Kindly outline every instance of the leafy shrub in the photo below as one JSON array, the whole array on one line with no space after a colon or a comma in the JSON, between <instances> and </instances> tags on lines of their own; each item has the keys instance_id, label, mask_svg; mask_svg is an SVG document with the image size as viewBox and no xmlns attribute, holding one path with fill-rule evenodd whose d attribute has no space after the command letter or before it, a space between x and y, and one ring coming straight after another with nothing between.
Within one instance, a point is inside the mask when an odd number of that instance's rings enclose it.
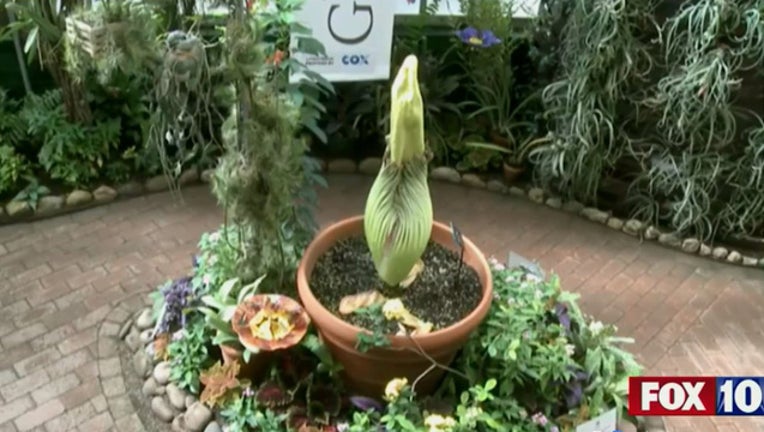
<instances>
[{"instance_id":1,"label":"leafy shrub","mask_svg":"<svg viewBox=\"0 0 764 432\"><path fill-rule=\"evenodd\" d=\"M56 90L40 95L29 95L20 113L21 120L25 123L32 142L39 146L38 160L40 164L53 179L61 181L70 186L86 185L100 177L101 169L119 144L121 125L119 120L104 121L90 126L81 126L68 121L62 105L61 91Z\"/></svg>"},{"instance_id":2,"label":"leafy shrub","mask_svg":"<svg viewBox=\"0 0 764 432\"><path fill-rule=\"evenodd\" d=\"M211 365L212 359L209 353L207 345L211 339L211 329L207 328L201 316L197 315L196 319L190 320L187 326L174 334L167 348L168 355L171 360L171 380L181 388L186 389L195 394L199 394L200 388L200 374Z\"/></svg>"},{"instance_id":3,"label":"leafy shrub","mask_svg":"<svg viewBox=\"0 0 764 432\"><path fill-rule=\"evenodd\" d=\"M29 172L29 164L22 155L18 154L12 146L8 145L0 145L0 195L17 190L19 180Z\"/></svg>"}]
</instances>

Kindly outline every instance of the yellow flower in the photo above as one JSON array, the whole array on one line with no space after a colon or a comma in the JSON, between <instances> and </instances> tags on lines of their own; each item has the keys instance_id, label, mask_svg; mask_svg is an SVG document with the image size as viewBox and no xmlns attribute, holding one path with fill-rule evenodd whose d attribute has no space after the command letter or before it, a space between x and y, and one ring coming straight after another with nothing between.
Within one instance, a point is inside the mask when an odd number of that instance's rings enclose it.
<instances>
[{"instance_id":1,"label":"yellow flower","mask_svg":"<svg viewBox=\"0 0 764 432\"><path fill-rule=\"evenodd\" d=\"M386 386L384 396L385 400L391 402L398 398L402 389L409 384L407 378L393 378Z\"/></svg>"},{"instance_id":2,"label":"yellow flower","mask_svg":"<svg viewBox=\"0 0 764 432\"><path fill-rule=\"evenodd\" d=\"M391 299L384 303L383 308L383 313L388 320L399 320L403 318L406 314L408 312L400 299Z\"/></svg>"},{"instance_id":3,"label":"yellow flower","mask_svg":"<svg viewBox=\"0 0 764 432\"><path fill-rule=\"evenodd\" d=\"M456 425L456 421L452 417L448 416L444 416L437 414L430 414L425 418L424 423L427 428L428 428L428 432L447 432L452 430Z\"/></svg>"}]
</instances>

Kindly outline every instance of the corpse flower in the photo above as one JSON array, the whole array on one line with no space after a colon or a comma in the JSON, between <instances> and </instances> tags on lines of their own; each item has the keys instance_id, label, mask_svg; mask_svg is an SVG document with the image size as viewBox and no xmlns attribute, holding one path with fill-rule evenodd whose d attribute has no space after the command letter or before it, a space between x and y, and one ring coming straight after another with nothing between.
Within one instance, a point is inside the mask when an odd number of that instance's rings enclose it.
<instances>
[{"instance_id":1,"label":"corpse flower","mask_svg":"<svg viewBox=\"0 0 764 432\"><path fill-rule=\"evenodd\" d=\"M239 339L240 343L249 350L254 352L263 351L273 351L291 347L299 343L306 333L310 320L306 312L298 302L286 296L271 294L261 294L247 297L237 306L232 319L232 326Z\"/></svg>"}]
</instances>

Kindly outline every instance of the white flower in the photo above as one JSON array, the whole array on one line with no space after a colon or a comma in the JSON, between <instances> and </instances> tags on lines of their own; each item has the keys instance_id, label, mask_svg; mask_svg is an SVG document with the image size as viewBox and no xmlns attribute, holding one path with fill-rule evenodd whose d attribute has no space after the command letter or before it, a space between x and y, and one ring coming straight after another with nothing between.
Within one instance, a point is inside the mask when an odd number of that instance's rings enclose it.
<instances>
[{"instance_id":1,"label":"white flower","mask_svg":"<svg viewBox=\"0 0 764 432\"><path fill-rule=\"evenodd\" d=\"M209 236L209 241L215 243L213 242L217 242L220 238L220 234L219 231L218 231L211 233Z\"/></svg>"},{"instance_id":2,"label":"white flower","mask_svg":"<svg viewBox=\"0 0 764 432\"><path fill-rule=\"evenodd\" d=\"M470 407L465 411L464 416L467 420L473 420L475 419L483 413L482 409L479 407Z\"/></svg>"},{"instance_id":3,"label":"white flower","mask_svg":"<svg viewBox=\"0 0 764 432\"><path fill-rule=\"evenodd\" d=\"M592 333L595 336L602 332L604 328L604 324L602 322L598 321L592 321L589 325L589 329Z\"/></svg>"},{"instance_id":4,"label":"white flower","mask_svg":"<svg viewBox=\"0 0 764 432\"><path fill-rule=\"evenodd\" d=\"M566 344L565 347L566 352L568 356L573 356L575 352L575 346L571 344Z\"/></svg>"},{"instance_id":5,"label":"white flower","mask_svg":"<svg viewBox=\"0 0 764 432\"><path fill-rule=\"evenodd\" d=\"M429 414L424 420L424 425L428 428L428 432L447 432L452 430L456 425L456 421L452 417L439 415L440 414Z\"/></svg>"},{"instance_id":6,"label":"white flower","mask_svg":"<svg viewBox=\"0 0 764 432\"><path fill-rule=\"evenodd\" d=\"M392 402L400 396L400 392L408 385L408 380L405 378L395 378L388 382L385 389L384 396L385 400Z\"/></svg>"}]
</instances>

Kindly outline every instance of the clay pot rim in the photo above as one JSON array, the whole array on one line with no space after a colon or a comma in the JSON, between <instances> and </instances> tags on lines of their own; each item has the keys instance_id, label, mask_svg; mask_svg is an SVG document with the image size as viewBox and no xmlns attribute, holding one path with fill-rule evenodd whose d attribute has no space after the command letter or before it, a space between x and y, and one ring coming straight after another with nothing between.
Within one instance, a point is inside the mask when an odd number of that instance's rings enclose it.
<instances>
[{"instance_id":1,"label":"clay pot rim","mask_svg":"<svg viewBox=\"0 0 764 432\"><path fill-rule=\"evenodd\" d=\"M358 224L363 225L363 215L357 215L336 222L320 231L306 249L298 267L297 274L298 294L307 312L318 316L311 316L313 323L328 322L335 326L342 333L355 333L368 332L368 330L354 325L338 317L326 308L313 294L308 281L307 266L312 267L319 256L317 252L319 239L326 237L336 237L334 233L348 226ZM419 345L439 344L455 330L470 327L474 327L473 323L482 321L487 314L493 299L492 275L488 262L480 249L468 237L462 236L465 249L465 258L469 253L478 259L480 268L473 267L477 272L486 274L487 278L482 285L483 292L479 303L471 312L459 321L449 326L424 335L408 336L386 335L394 347L409 346L412 338ZM433 221L433 228L450 232L450 227L440 222ZM359 233L363 233L362 227Z\"/></svg>"}]
</instances>

